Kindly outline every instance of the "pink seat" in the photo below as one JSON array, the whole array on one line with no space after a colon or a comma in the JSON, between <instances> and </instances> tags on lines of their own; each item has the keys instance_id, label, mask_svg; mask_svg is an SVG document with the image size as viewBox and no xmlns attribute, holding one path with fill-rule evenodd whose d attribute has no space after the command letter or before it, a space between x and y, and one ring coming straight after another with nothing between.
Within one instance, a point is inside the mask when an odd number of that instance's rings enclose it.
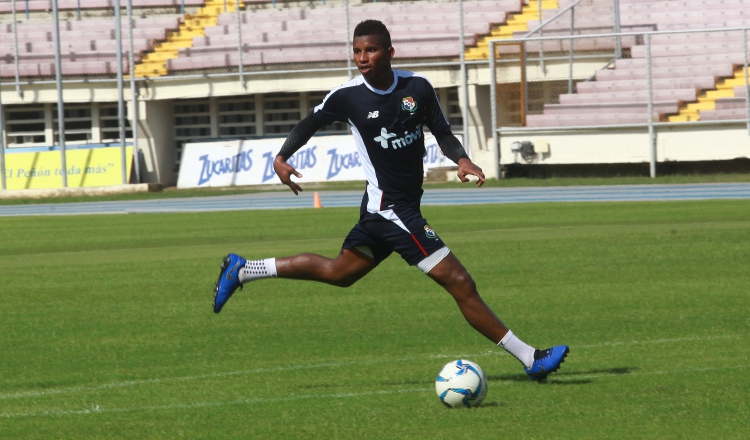
<instances>
[{"instance_id":1,"label":"pink seat","mask_svg":"<svg viewBox=\"0 0 750 440\"><path fill-rule=\"evenodd\" d=\"M738 109L746 109L746 97L735 97L733 98L722 98L716 100L716 110Z\"/></svg>"},{"instance_id":2,"label":"pink seat","mask_svg":"<svg viewBox=\"0 0 750 440\"><path fill-rule=\"evenodd\" d=\"M58 0L58 10L77 10L80 6L80 9L113 9L116 3L114 0L85 0L81 1L75 0ZM133 0L132 4L134 8L165 7L171 6L176 7L180 7L183 0ZM51 0L29 0L28 5L28 11L52 11L52 6ZM10 1L0 3L0 13L12 11L12 5ZM185 6L198 6L203 5L204 0L184 0ZM27 2L23 1L16 1L16 12L25 11L27 7Z\"/></svg>"},{"instance_id":3,"label":"pink seat","mask_svg":"<svg viewBox=\"0 0 750 440\"><path fill-rule=\"evenodd\" d=\"M67 62L62 64L62 71L64 75L77 76L102 75L115 75L117 72L117 63L114 61L105 61L91 62L87 61L83 62ZM122 65L123 72L127 73L129 70L129 66L126 59Z\"/></svg>"},{"instance_id":4,"label":"pink seat","mask_svg":"<svg viewBox=\"0 0 750 440\"><path fill-rule=\"evenodd\" d=\"M681 67L673 66L652 69L651 73L652 79L659 79L701 76L725 77L733 75L734 71L732 64L709 64ZM637 69L620 68L616 69L604 69L596 72L596 81L621 80L641 80L645 81L647 74L646 69Z\"/></svg>"},{"instance_id":5,"label":"pink seat","mask_svg":"<svg viewBox=\"0 0 750 440\"><path fill-rule=\"evenodd\" d=\"M647 114L648 103L644 102L621 103L611 102L606 102L602 103L580 104L544 104L544 114L570 114L575 115L597 113L626 113ZM674 113L678 111L679 106L677 102L672 101L666 102L655 102L653 105L655 117L663 113Z\"/></svg>"},{"instance_id":6,"label":"pink seat","mask_svg":"<svg viewBox=\"0 0 750 440\"><path fill-rule=\"evenodd\" d=\"M746 120L747 116L746 110L744 106L741 108L734 108L700 111L700 119L705 121L720 120Z\"/></svg>"},{"instance_id":7,"label":"pink seat","mask_svg":"<svg viewBox=\"0 0 750 440\"><path fill-rule=\"evenodd\" d=\"M591 113L572 115L549 115L545 114L539 115L527 115L525 124L529 127L554 127L577 126L604 125L644 124L649 122L648 116L644 113Z\"/></svg>"},{"instance_id":8,"label":"pink seat","mask_svg":"<svg viewBox=\"0 0 750 440\"><path fill-rule=\"evenodd\" d=\"M28 3L28 9L31 11L50 11L52 7L50 0L29 0ZM4 2L0 4L0 12L12 12L12 6L11 2ZM16 1L16 9L17 13L20 12L25 11L27 7L27 3L24 1Z\"/></svg>"},{"instance_id":9,"label":"pink seat","mask_svg":"<svg viewBox=\"0 0 750 440\"><path fill-rule=\"evenodd\" d=\"M644 78L643 80L622 80L581 82L577 84L577 89L578 93L598 93L616 91L623 91L643 89L647 88L647 84ZM652 79L652 88L661 90L676 89L696 88L703 89L713 89L716 85L716 79L712 76L687 76L689 77Z\"/></svg>"},{"instance_id":10,"label":"pink seat","mask_svg":"<svg viewBox=\"0 0 750 440\"><path fill-rule=\"evenodd\" d=\"M734 44L714 43L706 44L686 44L664 45L655 46L651 48L651 58L685 56L726 52L741 52L742 48L741 43ZM646 58L646 50L645 46L636 46L631 49L632 58Z\"/></svg>"},{"instance_id":11,"label":"pink seat","mask_svg":"<svg viewBox=\"0 0 750 440\"><path fill-rule=\"evenodd\" d=\"M37 62L31 62L27 63L19 63L19 75L23 77L46 77L55 75L55 69L54 62L39 63ZM0 77L15 77L15 66L12 64L0 64Z\"/></svg>"},{"instance_id":12,"label":"pink seat","mask_svg":"<svg viewBox=\"0 0 750 440\"><path fill-rule=\"evenodd\" d=\"M632 3L625 1L620 1L620 6L621 14L625 15L644 14L659 12L674 12L675 10L686 11L702 11L706 9L706 0L687 0L673 1L659 1L637 2ZM724 8L750 7L750 3L746 0L724 0L719 2L719 7Z\"/></svg>"},{"instance_id":13,"label":"pink seat","mask_svg":"<svg viewBox=\"0 0 750 440\"><path fill-rule=\"evenodd\" d=\"M685 56L675 56L657 57L652 59L652 68L656 69L667 67L690 67L698 65L709 65L721 63L728 64L739 64L744 63L744 56L742 52L727 52L724 51L711 53L693 54ZM615 67L619 68L623 67L635 69L642 69L645 73L646 63L646 58L634 58L632 59L620 59L615 61Z\"/></svg>"},{"instance_id":14,"label":"pink seat","mask_svg":"<svg viewBox=\"0 0 750 440\"><path fill-rule=\"evenodd\" d=\"M627 91L574 94L566 94L560 95L559 100L561 104L576 104L610 102L626 103L647 102L648 100L646 88L637 90ZM661 90L657 89L653 91L653 97L654 101L681 101L690 102L696 100L697 93L695 89L675 89Z\"/></svg>"}]
</instances>

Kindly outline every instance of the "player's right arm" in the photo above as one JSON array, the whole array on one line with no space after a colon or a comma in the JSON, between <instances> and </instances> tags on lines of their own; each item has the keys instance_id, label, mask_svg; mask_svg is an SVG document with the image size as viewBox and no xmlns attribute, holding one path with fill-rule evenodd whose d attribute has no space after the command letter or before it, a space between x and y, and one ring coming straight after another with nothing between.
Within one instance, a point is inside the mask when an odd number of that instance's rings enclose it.
<instances>
[{"instance_id":1,"label":"player's right arm","mask_svg":"<svg viewBox=\"0 0 750 440\"><path fill-rule=\"evenodd\" d=\"M296 195L303 189L291 179L292 174L299 179L303 176L286 161L308 142L313 135L322 127L336 121L346 122L345 107L342 103L340 94L336 93L339 87L328 93L320 105L316 107L312 113L298 123L291 131L274 160L274 169L282 183L286 184Z\"/></svg>"},{"instance_id":2,"label":"player's right arm","mask_svg":"<svg viewBox=\"0 0 750 440\"><path fill-rule=\"evenodd\" d=\"M299 122L291 131L274 160L273 167L281 182L287 185L297 195L302 189L299 185L291 180L292 175L298 178L303 177L294 167L287 163L287 160L303 146L307 143L317 130L326 124L320 124L319 118L315 117L315 113L311 113L310 115Z\"/></svg>"},{"instance_id":3,"label":"player's right arm","mask_svg":"<svg viewBox=\"0 0 750 440\"><path fill-rule=\"evenodd\" d=\"M292 175L298 178L303 177L294 167L287 163L288 159L308 142L310 139L319 129L335 120L329 112L323 111L315 111L299 122L291 131L274 160L273 167L281 182L287 185L297 195L302 189L299 185L291 180Z\"/></svg>"}]
</instances>

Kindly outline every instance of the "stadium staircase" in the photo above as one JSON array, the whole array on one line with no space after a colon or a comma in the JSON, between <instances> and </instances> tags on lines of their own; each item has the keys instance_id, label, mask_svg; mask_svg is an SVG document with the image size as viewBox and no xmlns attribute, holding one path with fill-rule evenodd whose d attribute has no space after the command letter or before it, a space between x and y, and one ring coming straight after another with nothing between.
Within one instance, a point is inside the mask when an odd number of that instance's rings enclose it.
<instances>
[{"instance_id":1,"label":"stadium staircase","mask_svg":"<svg viewBox=\"0 0 750 440\"><path fill-rule=\"evenodd\" d=\"M465 53L465 60L485 60L489 58L488 40L493 39L512 39L515 32L523 32L528 30L528 21L541 20L540 13L540 6L538 2L532 0L526 6L525 4L519 13L513 14L507 19L505 23L495 26L488 35L479 39L476 46L468 48ZM541 10L555 10L559 8L558 0L542 0L541 5Z\"/></svg>"},{"instance_id":2,"label":"stadium staircase","mask_svg":"<svg viewBox=\"0 0 750 440\"><path fill-rule=\"evenodd\" d=\"M225 12L234 12L238 2L222 0L206 0L204 6L200 8L196 14L185 14L185 15L177 30L167 32L166 40L155 45L153 51L143 56L140 63L135 66L135 77L158 77L166 75L168 71L166 66L168 59L178 58L179 48L191 48L193 44L193 37L205 36L205 28L217 25L219 15ZM244 2L240 1L239 6L241 10L245 7Z\"/></svg>"},{"instance_id":3,"label":"stadium staircase","mask_svg":"<svg viewBox=\"0 0 750 440\"><path fill-rule=\"evenodd\" d=\"M715 89L705 91L697 97L697 101L688 103L680 108L679 114L668 117L669 122L678 122L699 121L701 118L701 111L711 111L716 110L716 101L719 99L736 97L735 87L744 86L746 73L744 67L735 71L735 73L733 77L719 81Z\"/></svg>"}]
</instances>

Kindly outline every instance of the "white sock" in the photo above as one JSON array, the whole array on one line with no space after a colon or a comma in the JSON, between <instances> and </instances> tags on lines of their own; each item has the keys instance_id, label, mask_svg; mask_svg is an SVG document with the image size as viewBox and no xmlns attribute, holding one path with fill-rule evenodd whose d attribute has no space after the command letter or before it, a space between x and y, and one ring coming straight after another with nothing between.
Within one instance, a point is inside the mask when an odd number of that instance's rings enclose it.
<instances>
[{"instance_id":1,"label":"white sock","mask_svg":"<svg viewBox=\"0 0 750 440\"><path fill-rule=\"evenodd\" d=\"M276 265L275 258L268 258L270 259L258 260L247 260L245 265L239 272L239 279L242 284L250 281L277 276Z\"/></svg>"},{"instance_id":2,"label":"white sock","mask_svg":"<svg viewBox=\"0 0 750 440\"><path fill-rule=\"evenodd\" d=\"M503 348L519 360L527 369L531 368L534 361L535 348L528 345L519 339L509 330L503 338L497 345Z\"/></svg>"}]
</instances>

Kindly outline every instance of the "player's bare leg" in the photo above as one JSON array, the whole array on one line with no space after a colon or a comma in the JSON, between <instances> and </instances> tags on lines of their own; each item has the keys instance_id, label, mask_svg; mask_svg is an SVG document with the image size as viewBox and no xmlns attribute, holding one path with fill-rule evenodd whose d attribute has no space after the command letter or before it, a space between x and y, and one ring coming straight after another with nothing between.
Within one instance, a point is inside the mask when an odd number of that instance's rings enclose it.
<instances>
[{"instance_id":1,"label":"player's bare leg","mask_svg":"<svg viewBox=\"0 0 750 440\"><path fill-rule=\"evenodd\" d=\"M453 253L449 254L428 272L429 276L448 291L454 298L460 310L469 324L487 338L506 350L524 364L524 371L536 380L543 380L551 373L557 370L566 357L569 350L567 346L558 346L543 350L538 350L528 345L515 336L497 317L481 298L477 290L475 281Z\"/></svg>"},{"instance_id":2,"label":"player's bare leg","mask_svg":"<svg viewBox=\"0 0 750 440\"><path fill-rule=\"evenodd\" d=\"M497 345L508 332L508 328L504 325L480 297L475 281L452 252L426 274L443 287L452 295L465 318L472 327Z\"/></svg>"},{"instance_id":3,"label":"player's bare leg","mask_svg":"<svg viewBox=\"0 0 750 440\"><path fill-rule=\"evenodd\" d=\"M343 249L334 260L317 254L305 253L294 256L276 259L276 268L278 277L322 282L340 287L349 287L376 267L375 260L356 249Z\"/></svg>"},{"instance_id":4,"label":"player's bare leg","mask_svg":"<svg viewBox=\"0 0 750 440\"><path fill-rule=\"evenodd\" d=\"M327 258L320 255L307 253L281 258L272 258L260 260L247 260L236 254L229 254L223 260L219 277L215 284L213 305L215 313L219 313L234 292L248 282L259 279L275 277L317 281L341 287L348 287L364 276L377 266L375 260L361 251L356 249L349 250L345 249L334 259Z\"/></svg>"}]
</instances>

